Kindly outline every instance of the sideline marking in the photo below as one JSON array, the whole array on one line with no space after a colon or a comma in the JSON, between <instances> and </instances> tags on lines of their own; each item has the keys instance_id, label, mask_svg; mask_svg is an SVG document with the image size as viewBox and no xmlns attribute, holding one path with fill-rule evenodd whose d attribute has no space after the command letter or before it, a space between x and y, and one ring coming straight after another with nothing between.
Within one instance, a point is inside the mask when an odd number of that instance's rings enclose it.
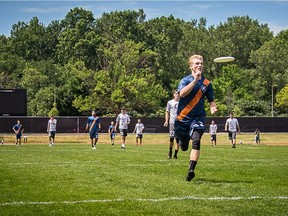
<instances>
[{"instance_id":1,"label":"sideline marking","mask_svg":"<svg viewBox=\"0 0 288 216\"><path fill-rule=\"evenodd\" d=\"M5 206L26 205L43 205L62 204L66 204L97 203L118 202L136 201L141 202L156 202L173 201L178 200L176 201L189 200L239 200L243 200L264 199L280 199L278 200L284 199L288 199L288 196L265 197L258 196L244 197L241 196L237 197L203 197L189 196L185 196L183 197L171 197L154 199L152 198L145 198L125 199L120 198L112 199L93 200L63 201L57 201L37 202L28 202L30 201L24 202L24 201L0 203L0 206Z\"/></svg>"}]
</instances>

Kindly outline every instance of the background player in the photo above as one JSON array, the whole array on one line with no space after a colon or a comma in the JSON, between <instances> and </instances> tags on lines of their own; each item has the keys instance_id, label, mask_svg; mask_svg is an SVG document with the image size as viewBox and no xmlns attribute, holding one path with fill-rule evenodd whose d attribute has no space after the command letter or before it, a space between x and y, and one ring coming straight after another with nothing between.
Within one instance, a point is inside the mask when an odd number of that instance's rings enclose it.
<instances>
[{"instance_id":1,"label":"background player","mask_svg":"<svg viewBox=\"0 0 288 216\"><path fill-rule=\"evenodd\" d=\"M165 115L165 121L164 126L167 127L168 127L169 124L170 143L169 146L168 159L171 159L172 157L172 151L174 144L174 138L176 139L175 152L173 158L176 159L178 158L177 153L178 155L179 145L179 140L176 136L175 138L175 127L174 129L175 120L177 116L178 103L179 99L179 94L177 90L174 90L173 94L174 98L173 99L168 101L167 103Z\"/></svg>"},{"instance_id":2,"label":"background player","mask_svg":"<svg viewBox=\"0 0 288 216\"><path fill-rule=\"evenodd\" d=\"M260 144L260 130L257 128L256 127L255 134L255 142L256 144Z\"/></svg>"},{"instance_id":3,"label":"background player","mask_svg":"<svg viewBox=\"0 0 288 216\"><path fill-rule=\"evenodd\" d=\"M21 145L21 143L22 133L24 132L24 128L21 123L20 120L17 120L17 124L12 127L14 128L12 128L16 135L16 146Z\"/></svg>"},{"instance_id":4,"label":"background player","mask_svg":"<svg viewBox=\"0 0 288 216\"><path fill-rule=\"evenodd\" d=\"M47 127L47 131L49 138L49 146L54 146L55 142L56 127L57 121L54 117L53 114L48 121Z\"/></svg>"},{"instance_id":5,"label":"background player","mask_svg":"<svg viewBox=\"0 0 288 216\"><path fill-rule=\"evenodd\" d=\"M138 146L138 140L140 140L140 145L142 145L142 141L143 137L144 126L142 122L141 124L141 119L138 119L133 132L134 134L136 131L136 146Z\"/></svg>"},{"instance_id":6,"label":"background player","mask_svg":"<svg viewBox=\"0 0 288 216\"><path fill-rule=\"evenodd\" d=\"M126 113L126 109L122 107L121 112L118 116L117 115L115 128L117 131L117 127L119 126L120 136L121 134L122 143L121 148L124 149L126 148L126 139L128 131L128 126L130 123L130 118L128 114Z\"/></svg>"},{"instance_id":7,"label":"background player","mask_svg":"<svg viewBox=\"0 0 288 216\"><path fill-rule=\"evenodd\" d=\"M231 111L230 116L226 121L225 126L225 131L228 131L228 137L230 141L231 139L232 148L236 148L236 140L237 128L239 133L240 133L240 127L237 119L233 117L235 116L233 114Z\"/></svg>"},{"instance_id":8,"label":"background player","mask_svg":"<svg viewBox=\"0 0 288 216\"><path fill-rule=\"evenodd\" d=\"M214 120L212 120L210 125L209 128L210 138L212 147L214 144L216 147L216 139L217 129L217 125L216 125Z\"/></svg>"},{"instance_id":9,"label":"background player","mask_svg":"<svg viewBox=\"0 0 288 216\"><path fill-rule=\"evenodd\" d=\"M108 132L110 137L111 143L111 145L114 145L116 133L115 124L114 126L114 121L111 121L110 125L108 129Z\"/></svg>"},{"instance_id":10,"label":"background player","mask_svg":"<svg viewBox=\"0 0 288 216\"><path fill-rule=\"evenodd\" d=\"M90 130L89 131L89 132L92 148L93 149L95 150L96 149L96 145L98 141L98 139L99 133L101 129L100 118L97 116L95 111L92 111L92 115L89 117L88 118L86 126L86 131Z\"/></svg>"}]
</instances>

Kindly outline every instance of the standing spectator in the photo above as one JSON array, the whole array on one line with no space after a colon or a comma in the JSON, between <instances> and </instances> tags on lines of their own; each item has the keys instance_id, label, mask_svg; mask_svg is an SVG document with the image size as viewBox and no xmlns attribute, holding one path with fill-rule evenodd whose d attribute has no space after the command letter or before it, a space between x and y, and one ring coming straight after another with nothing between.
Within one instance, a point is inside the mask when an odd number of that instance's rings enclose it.
<instances>
[{"instance_id":1,"label":"standing spectator","mask_svg":"<svg viewBox=\"0 0 288 216\"><path fill-rule=\"evenodd\" d=\"M110 137L111 143L111 145L114 145L116 133L115 124L114 126L114 121L111 121L110 125L108 129L108 132Z\"/></svg>"},{"instance_id":2,"label":"standing spectator","mask_svg":"<svg viewBox=\"0 0 288 216\"><path fill-rule=\"evenodd\" d=\"M215 145L216 147L216 139L217 129L217 125L216 125L214 120L212 120L210 125L209 128L210 137L211 141L211 145L213 146Z\"/></svg>"},{"instance_id":3,"label":"standing spectator","mask_svg":"<svg viewBox=\"0 0 288 216\"><path fill-rule=\"evenodd\" d=\"M21 145L21 143L22 133L24 132L24 128L20 121L21 120L17 120L17 124L12 127L14 128L12 128L16 135L16 146Z\"/></svg>"},{"instance_id":4,"label":"standing spectator","mask_svg":"<svg viewBox=\"0 0 288 216\"><path fill-rule=\"evenodd\" d=\"M89 131L90 141L91 139L91 145L93 150L96 150L96 145L98 141L99 131L100 133L101 128L100 119L97 115L95 111L92 111L92 115L89 117L88 118L86 126L86 131Z\"/></svg>"},{"instance_id":5,"label":"standing spectator","mask_svg":"<svg viewBox=\"0 0 288 216\"><path fill-rule=\"evenodd\" d=\"M230 116L226 121L225 127L225 131L228 131L228 137L230 141L231 139L232 148L236 148L236 142L237 128L239 133L240 133L240 127L237 119L233 117L235 116L233 114L231 111Z\"/></svg>"},{"instance_id":6,"label":"standing spectator","mask_svg":"<svg viewBox=\"0 0 288 216\"><path fill-rule=\"evenodd\" d=\"M178 155L179 145L179 140L176 136L175 138L175 121L177 116L177 112L179 99L179 92L176 90L174 90L173 95L174 98L173 99L168 101L167 103L165 115L165 119L164 126L167 127L168 127L169 124L169 131L170 139L169 146L168 159L171 159L172 157L172 151L174 144L174 139L176 139L175 151L174 154L173 158L176 159L178 158L177 153Z\"/></svg>"},{"instance_id":7,"label":"standing spectator","mask_svg":"<svg viewBox=\"0 0 288 216\"><path fill-rule=\"evenodd\" d=\"M126 109L122 107L121 112L117 117L116 119L116 123L115 128L117 132L117 128L119 125L120 136L121 134L122 143L121 148L124 149L126 148L126 139L128 131L128 126L130 123L130 118L128 114L126 113Z\"/></svg>"},{"instance_id":8,"label":"standing spectator","mask_svg":"<svg viewBox=\"0 0 288 216\"><path fill-rule=\"evenodd\" d=\"M255 134L255 142L256 144L260 144L260 130L257 128L256 127Z\"/></svg>"},{"instance_id":9,"label":"standing spectator","mask_svg":"<svg viewBox=\"0 0 288 216\"><path fill-rule=\"evenodd\" d=\"M49 146L54 146L55 142L56 127L57 121L54 117L53 114L48 121L47 127L47 131L49 138Z\"/></svg>"},{"instance_id":10,"label":"standing spectator","mask_svg":"<svg viewBox=\"0 0 288 216\"><path fill-rule=\"evenodd\" d=\"M143 137L144 126L142 122L141 124L141 119L138 119L133 132L134 134L136 131L136 146L138 146L138 138L140 141L140 145L142 145L142 141Z\"/></svg>"},{"instance_id":11,"label":"standing spectator","mask_svg":"<svg viewBox=\"0 0 288 216\"><path fill-rule=\"evenodd\" d=\"M183 78L180 82L178 86L178 90L180 97L179 104L178 102L177 118L175 122L175 132L180 141L180 146L182 151L188 151L190 139L192 139L192 149L190 153L190 159L187 177L186 176L186 181L191 181L195 176L195 169L200 155L200 151L201 139L205 129L204 122L206 114L204 106L204 100L206 96L210 105L210 111L212 115L217 111L217 107L214 101L212 85L210 81L203 76L203 57L200 55L194 55L189 58L188 64L191 70L191 74Z\"/></svg>"}]
</instances>

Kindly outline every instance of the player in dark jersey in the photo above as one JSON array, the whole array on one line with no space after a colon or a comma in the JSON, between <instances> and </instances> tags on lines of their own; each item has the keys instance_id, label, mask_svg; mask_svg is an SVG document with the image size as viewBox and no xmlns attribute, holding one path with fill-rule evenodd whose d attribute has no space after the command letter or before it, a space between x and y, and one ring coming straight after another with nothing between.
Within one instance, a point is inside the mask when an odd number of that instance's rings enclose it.
<instances>
[{"instance_id":1,"label":"player in dark jersey","mask_svg":"<svg viewBox=\"0 0 288 216\"><path fill-rule=\"evenodd\" d=\"M95 111L92 111L92 115L89 117L88 118L86 126L86 131L89 131L90 138L92 147L92 149L96 149L96 145L98 141L98 134L101 129L100 118L97 116Z\"/></svg>"},{"instance_id":2,"label":"player in dark jersey","mask_svg":"<svg viewBox=\"0 0 288 216\"><path fill-rule=\"evenodd\" d=\"M24 131L24 129L20 121L21 120L17 120L17 124L12 127L14 128L12 128L16 135L16 146L21 145L21 142L22 134Z\"/></svg>"},{"instance_id":3,"label":"player in dark jersey","mask_svg":"<svg viewBox=\"0 0 288 216\"><path fill-rule=\"evenodd\" d=\"M115 124L114 126L114 121L111 121L110 125L108 129L108 134L109 132L111 143L111 145L114 145L116 133Z\"/></svg>"},{"instance_id":4,"label":"player in dark jersey","mask_svg":"<svg viewBox=\"0 0 288 216\"><path fill-rule=\"evenodd\" d=\"M175 123L175 132L180 141L180 147L182 151L187 151L189 146L190 139L192 139L192 149L190 155L190 160L188 172L186 179L187 181L191 181L195 176L194 171L198 160L200 155L200 144L201 138L204 132L204 122L206 114L204 107L204 102L205 96L210 104L210 110L213 115L217 111L217 107L213 97L213 90L212 85L209 80L202 75L203 71L203 57L199 55L194 55L189 58L189 66L191 70L191 74L183 78L178 86L178 90L180 95L180 99L178 104L177 117Z\"/></svg>"}]
</instances>

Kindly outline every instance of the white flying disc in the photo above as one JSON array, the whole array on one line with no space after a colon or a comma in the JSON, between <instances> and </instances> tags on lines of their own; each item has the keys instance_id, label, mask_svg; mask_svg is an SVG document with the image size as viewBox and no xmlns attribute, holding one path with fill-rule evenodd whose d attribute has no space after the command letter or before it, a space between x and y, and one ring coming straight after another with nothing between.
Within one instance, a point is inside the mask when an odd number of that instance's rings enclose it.
<instances>
[{"instance_id":1,"label":"white flying disc","mask_svg":"<svg viewBox=\"0 0 288 216\"><path fill-rule=\"evenodd\" d=\"M235 58L231 56L228 56L224 57L219 57L214 59L214 62L219 63L228 62L236 60L235 59Z\"/></svg>"}]
</instances>

